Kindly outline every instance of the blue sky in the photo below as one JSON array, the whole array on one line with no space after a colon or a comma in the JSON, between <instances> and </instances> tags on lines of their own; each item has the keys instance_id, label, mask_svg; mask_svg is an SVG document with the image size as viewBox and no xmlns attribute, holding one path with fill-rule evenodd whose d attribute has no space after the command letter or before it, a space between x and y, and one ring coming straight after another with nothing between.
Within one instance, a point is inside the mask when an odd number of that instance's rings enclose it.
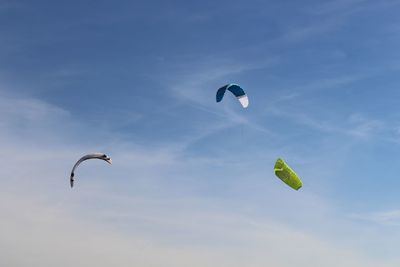
<instances>
[{"instance_id":1,"label":"blue sky","mask_svg":"<svg viewBox=\"0 0 400 267\"><path fill-rule=\"evenodd\" d=\"M0 209L2 216L0 235L1 263L7 266L271 266L388 266L399 266L400 208L398 166L400 162L400 115L399 111L400 29L400 3L396 1L339 0L327 1L149 1L69 1L64 3L51 1L0 1L0 143L2 147ZM296 193L274 176L273 165L277 157L283 158L302 176L304 187ZM68 187L69 170L82 153L102 151L113 159L112 167L96 161L81 165L74 190ZM215 103L215 92L220 86L231 82L239 83L246 91L250 101L249 109L242 109L236 99L227 94L222 103Z\"/></svg>"}]
</instances>

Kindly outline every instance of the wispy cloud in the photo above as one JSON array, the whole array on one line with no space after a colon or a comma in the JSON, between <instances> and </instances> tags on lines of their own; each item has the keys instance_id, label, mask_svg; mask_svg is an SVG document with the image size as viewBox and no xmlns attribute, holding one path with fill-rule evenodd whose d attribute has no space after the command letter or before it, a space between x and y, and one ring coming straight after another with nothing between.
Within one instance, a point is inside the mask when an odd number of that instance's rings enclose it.
<instances>
[{"instance_id":1,"label":"wispy cloud","mask_svg":"<svg viewBox=\"0 0 400 267\"><path fill-rule=\"evenodd\" d=\"M338 120L333 121L328 119L318 119L304 112L297 111L298 109L290 111L283 108L274 107L270 107L269 111L272 115L289 119L292 123L302 125L313 129L321 132L335 134L342 134L351 136L355 138L361 138L365 139L373 136L377 134L384 129L384 122L380 120L376 119L368 118L363 115L359 113L354 113L349 115L346 120L336 121Z\"/></svg>"},{"instance_id":2,"label":"wispy cloud","mask_svg":"<svg viewBox=\"0 0 400 267\"><path fill-rule=\"evenodd\" d=\"M200 176L210 173L201 171L203 162L182 159L172 154L179 151L153 149L114 142L111 151L116 165L110 169L96 163L90 164L100 167L95 169L84 168L80 170L80 187L73 191L68 188L67 175L76 152L71 147L83 151L90 147L80 142L73 143L68 138L56 146L44 143L23 147L22 137L14 136L13 142L6 144L1 142L8 159L2 166L1 173L3 180L0 209L3 215L1 226L2 263L9 265L35 265L48 266L56 264L60 266L83 265L107 266L114 264L130 266L134 264L163 266L167 263L176 266L243 266L244 262L253 266L277 265L282 266L291 266L295 257L297 266L308 266L311 256L319 266L373 266L370 259L366 260L361 251L350 250L335 241L328 241L302 228L301 224L296 227L264 216L254 216L245 211L226 204L233 201L237 208L239 202L222 196L218 199L208 197L196 192L193 186L202 186ZM45 134L44 138L57 133L52 124L61 119L64 124L70 115L61 109L41 101L10 98L6 100L10 106L7 114L12 117L6 128L13 128L23 120L27 126L37 123L42 125L41 129L29 128L33 133L38 132ZM115 183L129 183L135 196L129 196L128 191ZM197 178L197 183L190 185L181 181ZM1 140L7 140L8 132L1 131ZM308 206L311 202L303 198L303 205ZM318 201L321 210L326 213L326 208ZM68 129L82 131L79 126ZM189 190L190 194L182 194L183 190ZM269 251L269 257L265 258L265 251ZM112 173L115 178L107 180ZM19 112L10 112L15 107ZM293 257L284 257L289 252ZM88 177L97 177L95 181ZM320 256L315 260L316 253Z\"/></svg>"},{"instance_id":3,"label":"wispy cloud","mask_svg":"<svg viewBox=\"0 0 400 267\"><path fill-rule=\"evenodd\" d=\"M182 206L181 202L176 202L172 207L158 202L149 205L142 201L136 204L143 206L139 211L135 205L133 210L125 209L125 213L115 212L108 214L104 207L101 217L81 216L67 209L71 208L66 199L62 205L52 205L29 195L1 194L0 209L3 215L1 226L2 263L11 266L30 264L34 265L49 266L56 264L60 266L83 266L87 265L106 266L117 264L121 266L130 266L134 264L149 266L165 266L165 264L177 266L242 266L246 264L252 266L272 265L285 267L290 266L295 262L297 266L309 266L311 257L315 266L397 266L393 264L376 261L346 245L327 241L298 229L289 227L283 224L261 219L244 217L240 214L234 214L222 211L214 212L211 206L182 209L173 208ZM151 209L153 214L150 218L142 211ZM120 224L129 225L129 231ZM185 202L189 206L195 202ZM13 203L12 207L6 203Z\"/></svg>"},{"instance_id":4,"label":"wispy cloud","mask_svg":"<svg viewBox=\"0 0 400 267\"><path fill-rule=\"evenodd\" d=\"M373 212L369 213L353 214L349 215L350 218L352 218L382 225L391 226L400 226L400 210L387 210L389 211Z\"/></svg>"},{"instance_id":5,"label":"wispy cloud","mask_svg":"<svg viewBox=\"0 0 400 267\"><path fill-rule=\"evenodd\" d=\"M176 75L179 79L171 82L171 90L175 96L181 103L203 111L209 113L219 119L223 119L223 122L213 129L205 129L200 135L200 137L195 137L194 141L224 129L239 125L243 125L270 135L274 133L270 130L238 112L230 105L223 102L216 106L215 99L215 95L218 88L228 83L233 82L231 77L253 70L276 64L275 60L264 62L232 62L231 60L221 61L206 61L194 66L198 66L190 70L185 70L183 75ZM252 101L250 95L250 102ZM241 112L247 112L245 110ZM183 76L186 78L182 79Z\"/></svg>"},{"instance_id":6,"label":"wispy cloud","mask_svg":"<svg viewBox=\"0 0 400 267\"><path fill-rule=\"evenodd\" d=\"M321 15L332 14L334 13L337 14L347 13L349 10L354 12L354 10L366 3L368 3L368 0L334 0L336 1L332 1L323 3L307 8L315 14Z\"/></svg>"},{"instance_id":7,"label":"wispy cloud","mask_svg":"<svg viewBox=\"0 0 400 267\"><path fill-rule=\"evenodd\" d=\"M323 3L316 5L311 8L307 8L311 13L319 15L336 14L353 14L365 10L381 7L387 8L398 4L398 1L389 0L379 1L379 2L364 0L337 0Z\"/></svg>"},{"instance_id":8,"label":"wispy cloud","mask_svg":"<svg viewBox=\"0 0 400 267\"><path fill-rule=\"evenodd\" d=\"M348 134L352 135L356 137L366 138L370 137L375 134L378 134L384 127L384 122L381 121L376 119L366 118L364 115L360 114L351 114L349 118L348 119L350 126L346 132Z\"/></svg>"}]
</instances>

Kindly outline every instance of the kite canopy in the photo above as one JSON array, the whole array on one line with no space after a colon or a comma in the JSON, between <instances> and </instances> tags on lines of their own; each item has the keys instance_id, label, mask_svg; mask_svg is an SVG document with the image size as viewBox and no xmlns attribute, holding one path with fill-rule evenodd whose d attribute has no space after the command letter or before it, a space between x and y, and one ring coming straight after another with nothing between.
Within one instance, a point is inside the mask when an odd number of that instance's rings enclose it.
<instances>
[{"instance_id":1,"label":"kite canopy","mask_svg":"<svg viewBox=\"0 0 400 267\"><path fill-rule=\"evenodd\" d=\"M302 186L302 182L297 174L285 163L283 159L278 158L276 162L274 167L274 171L277 177L279 178L285 183L291 187L296 190L300 189Z\"/></svg>"},{"instance_id":2,"label":"kite canopy","mask_svg":"<svg viewBox=\"0 0 400 267\"><path fill-rule=\"evenodd\" d=\"M74 174L75 170L83 161L91 159L100 159L105 161L109 163L110 164L112 164L112 160L109 157L102 153L91 153L93 154L88 154L79 159L75 164L71 172L70 181L71 188L73 187L74 183Z\"/></svg>"},{"instance_id":3,"label":"kite canopy","mask_svg":"<svg viewBox=\"0 0 400 267\"><path fill-rule=\"evenodd\" d=\"M249 101L247 96L244 91L239 85L235 84L228 84L224 86L220 88L219 88L216 94L216 102L220 102L223 98L226 90L228 90L237 97L243 108L247 108L249 104Z\"/></svg>"}]
</instances>

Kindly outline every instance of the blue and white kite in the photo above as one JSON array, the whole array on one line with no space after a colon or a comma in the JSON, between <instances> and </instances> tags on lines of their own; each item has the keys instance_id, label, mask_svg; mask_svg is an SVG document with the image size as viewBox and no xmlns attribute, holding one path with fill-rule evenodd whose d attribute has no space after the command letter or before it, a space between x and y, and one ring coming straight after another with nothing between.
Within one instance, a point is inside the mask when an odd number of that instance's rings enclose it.
<instances>
[{"instance_id":1,"label":"blue and white kite","mask_svg":"<svg viewBox=\"0 0 400 267\"><path fill-rule=\"evenodd\" d=\"M216 102L220 102L223 98L226 90L228 90L233 94L234 94L241 104L243 108L247 108L249 104L249 101L247 96L244 91L239 85L235 84L228 84L224 86L220 88L219 88L216 94Z\"/></svg>"}]
</instances>

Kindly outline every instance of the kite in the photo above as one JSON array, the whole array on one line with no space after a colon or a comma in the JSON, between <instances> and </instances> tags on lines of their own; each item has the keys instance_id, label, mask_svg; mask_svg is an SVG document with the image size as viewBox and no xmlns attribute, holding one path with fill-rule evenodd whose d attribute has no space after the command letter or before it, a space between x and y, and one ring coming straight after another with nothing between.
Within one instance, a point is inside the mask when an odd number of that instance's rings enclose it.
<instances>
[{"instance_id":1,"label":"kite","mask_svg":"<svg viewBox=\"0 0 400 267\"><path fill-rule=\"evenodd\" d=\"M249 101L247 96L243 89L238 85L236 84L228 84L224 86L220 88L219 88L216 94L216 102L220 102L223 98L226 91L227 90L228 90L238 99L241 104L243 108L247 108L249 104Z\"/></svg>"},{"instance_id":2,"label":"kite","mask_svg":"<svg viewBox=\"0 0 400 267\"><path fill-rule=\"evenodd\" d=\"M76 168L84 161L91 159L100 159L105 161L109 163L110 164L112 164L112 160L109 157L102 153L93 153L84 156L77 161L73 167L72 172L71 170L70 182L71 188L73 187L74 183L74 173Z\"/></svg>"},{"instance_id":3,"label":"kite","mask_svg":"<svg viewBox=\"0 0 400 267\"><path fill-rule=\"evenodd\" d=\"M277 177L279 178L285 183L292 188L296 190L300 189L302 186L302 182L299 177L286 163L283 159L278 158L276 162L274 167L274 171Z\"/></svg>"}]
</instances>

